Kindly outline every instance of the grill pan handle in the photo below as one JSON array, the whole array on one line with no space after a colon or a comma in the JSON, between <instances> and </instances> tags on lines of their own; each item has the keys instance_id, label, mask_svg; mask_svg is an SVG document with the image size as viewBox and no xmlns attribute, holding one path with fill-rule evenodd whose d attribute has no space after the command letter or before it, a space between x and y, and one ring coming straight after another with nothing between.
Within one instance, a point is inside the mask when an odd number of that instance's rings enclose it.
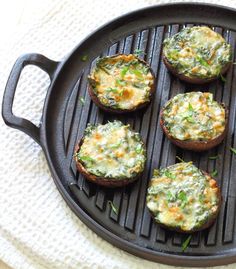
<instances>
[{"instance_id":1,"label":"grill pan handle","mask_svg":"<svg viewBox=\"0 0 236 269\"><path fill-rule=\"evenodd\" d=\"M40 54L32 53L30 54L26 54L19 57L15 63L9 76L5 89L2 105L2 116L6 124L12 127L20 130L24 132L33 138L36 142L40 144L40 127L38 127L28 120L20 117L15 116L12 111L14 97L19 78L22 71L26 65L34 65L40 68L46 72L49 75L51 82L53 78L58 64L58 62L53 61Z\"/></svg>"}]
</instances>

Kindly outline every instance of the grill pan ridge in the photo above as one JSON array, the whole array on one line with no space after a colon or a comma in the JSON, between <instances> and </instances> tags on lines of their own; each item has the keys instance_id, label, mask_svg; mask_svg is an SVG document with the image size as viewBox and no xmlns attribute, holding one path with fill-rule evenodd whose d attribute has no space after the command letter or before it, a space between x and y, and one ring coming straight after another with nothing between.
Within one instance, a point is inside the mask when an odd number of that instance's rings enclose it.
<instances>
[{"instance_id":1,"label":"grill pan ridge","mask_svg":"<svg viewBox=\"0 0 236 269\"><path fill-rule=\"evenodd\" d=\"M154 261L173 265L186 266L211 266L236 262L235 206L236 202L236 157L230 152L230 147L236 147L235 125L236 121L236 69L233 65L227 73L225 83L219 80L203 86L189 85L178 80L169 73L161 60L162 52L162 41L167 37L171 36L184 27L196 25L207 25L222 35L231 44L234 52L236 39L236 23L235 19L236 11L218 6L190 3L155 6L131 13L119 18L97 30L86 39L61 63L57 63L45 58L27 56L25 61L20 61L14 66L7 85L3 101L3 117L6 123L29 134L42 146L48 161L55 182L64 199L79 218L94 231L112 244L140 257ZM210 172L217 168L218 174L216 179L221 189L223 199L220 213L214 225L206 230L194 233L188 248L183 252L181 246L187 236L176 232L168 231L155 224L151 217L145 204L147 187L154 168L163 167L179 162L175 156L179 156L186 161L192 160L199 168ZM76 143L81 138L88 123L104 123L115 119L120 120L124 123L129 123L134 130L140 133L147 147L147 162L145 170L141 178L129 186L116 189L107 189L86 181L83 176L78 173L73 158L73 153ZM156 92L151 103L147 108L136 112L123 115L115 115L101 111L91 100L88 93L87 76L99 57L119 53L133 53L137 49L145 52L139 56L148 62L154 71L156 78ZM167 100L177 94L192 90L209 91L213 93L217 101L225 103L229 110L229 130L226 138L222 144L213 149L203 153L195 153L188 151L184 151L172 145L164 135L159 124L159 111ZM9 97L10 89L15 87L18 81L16 73L21 71L25 65L31 63L38 65L49 73L51 80L46 99L40 129L32 125L28 126L25 121L18 123L8 111L7 102L13 102L14 93ZM109 205L111 201L119 213L117 215ZM88 55L88 61L84 62L80 60L82 55ZM218 160L209 160L209 156L219 155ZM85 101L82 105L81 98Z\"/></svg>"}]
</instances>

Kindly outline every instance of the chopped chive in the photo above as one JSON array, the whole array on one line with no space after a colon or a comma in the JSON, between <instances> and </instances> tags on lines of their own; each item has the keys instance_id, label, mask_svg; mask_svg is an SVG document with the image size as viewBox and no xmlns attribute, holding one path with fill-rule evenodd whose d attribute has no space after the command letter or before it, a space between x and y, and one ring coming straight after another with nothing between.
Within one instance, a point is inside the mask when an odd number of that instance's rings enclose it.
<instances>
[{"instance_id":1,"label":"chopped chive","mask_svg":"<svg viewBox=\"0 0 236 269\"><path fill-rule=\"evenodd\" d=\"M221 73L220 76L221 81L225 83L226 81L226 79Z\"/></svg>"},{"instance_id":2,"label":"chopped chive","mask_svg":"<svg viewBox=\"0 0 236 269\"><path fill-rule=\"evenodd\" d=\"M142 145L140 144L138 144L135 150L137 152L135 153L139 153L138 154L142 152Z\"/></svg>"},{"instance_id":3,"label":"chopped chive","mask_svg":"<svg viewBox=\"0 0 236 269\"><path fill-rule=\"evenodd\" d=\"M183 159L178 156L176 156L176 160L177 159L181 162L185 162Z\"/></svg>"},{"instance_id":4,"label":"chopped chive","mask_svg":"<svg viewBox=\"0 0 236 269\"><path fill-rule=\"evenodd\" d=\"M211 176L214 177L218 175L218 171L216 169L214 170L210 173Z\"/></svg>"},{"instance_id":5,"label":"chopped chive","mask_svg":"<svg viewBox=\"0 0 236 269\"><path fill-rule=\"evenodd\" d=\"M186 193L184 191L180 191L178 194L177 198L181 201L181 207L184 208L187 203L188 200L187 199Z\"/></svg>"},{"instance_id":6,"label":"chopped chive","mask_svg":"<svg viewBox=\"0 0 236 269\"><path fill-rule=\"evenodd\" d=\"M125 67L121 70L121 78L123 79L127 72L128 72L129 68L127 66Z\"/></svg>"},{"instance_id":7,"label":"chopped chive","mask_svg":"<svg viewBox=\"0 0 236 269\"><path fill-rule=\"evenodd\" d=\"M206 67L209 67L209 65L206 60L205 60L199 56L198 55L197 59L200 63L202 65Z\"/></svg>"},{"instance_id":8,"label":"chopped chive","mask_svg":"<svg viewBox=\"0 0 236 269\"><path fill-rule=\"evenodd\" d=\"M105 68L102 66L98 67L106 73L106 74L111 75L109 71Z\"/></svg>"},{"instance_id":9,"label":"chopped chive","mask_svg":"<svg viewBox=\"0 0 236 269\"><path fill-rule=\"evenodd\" d=\"M110 206L113 212L117 215L118 215L118 211L116 207L114 206L113 202L109 200L108 203Z\"/></svg>"},{"instance_id":10,"label":"chopped chive","mask_svg":"<svg viewBox=\"0 0 236 269\"><path fill-rule=\"evenodd\" d=\"M193 235L189 235L186 240L182 243L182 251L184 252L188 247L190 243L192 236Z\"/></svg>"},{"instance_id":11,"label":"chopped chive","mask_svg":"<svg viewBox=\"0 0 236 269\"><path fill-rule=\"evenodd\" d=\"M156 177L160 175L160 173L158 169L154 169L153 174L154 177Z\"/></svg>"},{"instance_id":12,"label":"chopped chive","mask_svg":"<svg viewBox=\"0 0 236 269\"><path fill-rule=\"evenodd\" d=\"M126 82L118 79L116 79L116 84L117 84L121 86L125 86L126 84Z\"/></svg>"},{"instance_id":13,"label":"chopped chive","mask_svg":"<svg viewBox=\"0 0 236 269\"><path fill-rule=\"evenodd\" d=\"M106 89L108 92L114 92L114 93L118 92L118 89L116 88L112 88L110 87Z\"/></svg>"},{"instance_id":14,"label":"chopped chive","mask_svg":"<svg viewBox=\"0 0 236 269\"><path fill-rule=\"evenodd\" d=\"M134 55L138 56L143 55L146 53L142 50L138 49L137 48L134 52Z\"/></svg>"},{"instance_id":15,"label":"chopped chive","mask_svg":"<svg viewBox=\"0 0 236 269\"><path fill-rule=\"evenodd\" d=\"M215 156L209 156L208 159L213 160L215 160L219 158L219 156L217 155Z\"/></svg>"},{"instance_id":16,"label":"chopped chive","mask_svg":"<svg viewBox=\"0 0 236 269\"><path fill-rule=\"evenodd\" d=\"M167 201L170 202L174 200L175 198L175 196L171 193L172 192L168 190L166 194Z\"/></svg>"},{"instance_id":17,"label":"chopped chive","mask_svg":"<svg viewBox=\"0 0 236 269\"><path fill-rule=\"evenodd\" d=\"M192 106L190 102L188 106L189 111L194 111L193 107Z\"/></svg>"},{"instance_id":18,"label":"chopped chive","mask_svg":"<svg viewBox=\"0 0 236 269\"><path fill-rule=\"evenodd\" d=\"M236 153L236 149L232 147L230 149L235 155Z\"/></svg>"},{"instance_id":19,"label":"chopped chive","mask_svg":"<svg viewBox=\"0 0 236 269\"><path fill-rule=\"evenodd\" d=\"M88 59L88 55L84 55L81 57L81 61L86 62Z\"/></svg>"},{"instance_id":20,"label":"chopped chive","mask_svg":"<svg viewBox=\"0 0 236 269\"><path fill-rule=\"evenodd\" d=\"M189 116L184 118L190 123L195 123L195 120L191 117L193 116Z\"/></svg>"},{"instance_id":21,"label":"chopped chive","mask_svg":"<svg viewBox=\"0 0 236 269\"><path fill-rule=\"evenodd\" d=\"M129 71L136 75L139 79L143 80L143 76L142 72L136 69L132 69L134 70Z\"/></svg>"},{"instance_id":22,"label":"chopped chive","mask_svg":"<svg viewBox=\"0 0 236 269\"><path fill-rule=\"evenodd\" d=\"M85 156L80 156L79 159L84 162L87 162L85 161L90 162L94 162L94 159L88 156L83 155ZM77 156L78 158L78 155Z\"/></svg>"},{"instance_id":23,"label":"chopped chive","mask_svg":"<svg viewBox=\"0 0 236 269\"><path fill-rule=\"evenodd\" d=\"M171 171L166 170L164 173L165 176L171 179L175 179L177 177L170 172Z\"/></svg>"},{"instance_id":24,"label":"chopped chive","mask_svg":"<svg viewBox=\"0 0 236 269\"><path fill-rule=\"evenodd\" d=\"M82 105L86 104L85 103L85 99L82 97L79 98L79 99Z\"/></svg>"}]
</instances>

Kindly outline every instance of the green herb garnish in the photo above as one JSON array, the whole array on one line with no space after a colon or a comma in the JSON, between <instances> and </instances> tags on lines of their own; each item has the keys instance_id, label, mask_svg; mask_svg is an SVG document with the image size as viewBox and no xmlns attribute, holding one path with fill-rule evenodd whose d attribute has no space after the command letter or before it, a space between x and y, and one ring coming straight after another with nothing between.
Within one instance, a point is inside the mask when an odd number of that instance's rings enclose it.
<instances>
[{"instance_id":1,"label":"green herb garnish","mask_svg":"<svg viewBox=\"0 0 236 269\"><path fill-rule=\"evenodd\" d=\"M195 120L191 117L193 116L189 116L184 118L190 123L195 123Z\"/></svg>"},{"instance_id":2,"label":"green herb garnish","mask_svg":"<svg viewBox=\"0 0 236 269\"><path fill-rule=\"evenodd\" d=\"M177 159L181 162L185 162L183 159L178 156L176 156L176 160Z\"/></svg>"},{"instance_id":3,"label":"green herb garnish","mask_svg":"<svg viewBox=\"0 0 236 269\"><path fill-rule=\"evenodd\" d=\"M193 235L189 235L186 240L182 243L182 251L184 252L188 247L190 243L192 236Z\"/></svg>"},{"instance_id":4,"label":"green herb garnish","mask_svg":"<svg viewBox=\"0 0 236 269\"><path fill-rule=\"evenodd\" d=\"M167 191L166 196L168 202L173 202L175 200L175 196L170 192L172 191Z\"/></svg>"},{"instance_id":5,"label":"green herb garnish","mask_svg":"<svg viewBox=\"0 0 236 269\"><path fill-rule=\"evenodd\" d=\"M142 145L140 144L138 144L135 150L137 152L135 153L139 153L138 154L142 152Z\"/></svg>"},{"instance_id":6,"label":"green herb garnish","mask_svg":"<svg viewBox=\"0 0 236 269\"><path fill-rule=\"evenodd\" d=\"M188 106L189 111L193 112L194 110L190 102Z\"/></svg>"},{"instance_id":7,"label":"green herb garnish","mask_svg":"<svg viewBox=\"0 0 236 269\"><path fill-rule=\"evenodd\" d=\"M112 88L110 87L106 89L106 91L111 92L117 93L118 91L118 89L116 88Z\"/></svg>"},{"instance_id":8,"label":"green herb garnish","mask_svg":"<svg viewBox=\"0 0 236 269\"><path fill-rule=\"evenodd\" d=\"M215 156L209 156L208 159L213 160L215 160L219 158L219 156L217 155Z\"/></svg>"},{"instance_id":9,"label":"green herb garnish","mask_svg":"<svg viewBox=\"0 0 236 269\"><path fill-rule=\"evenodd\" d=\"M120 85L121 86L125 86L126 84L126 82L122 80L116 79L116 84Z\"/></svg>"},{"instance_id":10,"label":"green herb garnish","mask_svg":"<svg viewBox=\"0 0 236 269\"><path fill-rule=\"evenodd\" d=\"M109 71L107 69L100 65L99 68L105 72L106 74L111 75Z\"/></svg>"},{"instance_id":11,"label":"green herb garnish","mask_svg":"<svg viewBox=\"0 0 236 269\"><path fill-rule=\"evenodd\" d=\"M209 65L206 60L205 61L202 57L198 56L197 55L197 59L200 63L202 65L206 67L209 67Z\"/></svg>"},{"instance_id":12,"label":"green herb garnish","mask_svg":"<svg viewBox=\"0 0 236 269\"><path fill-rule=\"evenodd\" d=\"M117 215L118 215L118 211L116 207L114 206L113 202L109 200L108 203L110 206L113 212Z\"/></svg>"},{"instance_id":13,"label":"green herb garnish","mask_svg":"<svg viewBox=\"0 0 236 269\"><path fill-rule=\"evenodd\" d=\"M81 161L86 162L94 162L94 159L88 156L83 155L85 156L78 156L77 154L77 156Z\"/></svg>"},{"instance_id":14,"label":"green herb garnish","mask_svg":"<svg viewBox=\"0 0 236 269\"><path fill-rule=\"evenodd\" d=\"M121 142L117 142L117 143L110 145L110 148L114 149L118 148L121 144Z\"/></svg>"},{"instance_id":15,"label":"green herb garnish","mask_svg":"<svg viewBox=\"0 0 236 269\"><path fill-rule=\"evenodd\" d=\"M230 149L235 155L236 153L236 149L232 147Z\"/></svg>"},{"instance_id":16,"label":"green herb garnish","mask_svg":"<svg viewBox=\"0 0 236 269\"><path fill-rule=\"evenodd\" d=\"M158 177L160 175L160 171L158 169L154 169L153 171L153 175L154 177Z\"/></svg>"},{"instance_id":17,"label":"green herb garnish","mask_svg":"<svg viewBox=\"0 0 236 269\"><path fill-rule=\"evenodd\" d=\"M82 105L86 104L85 103L85 99L82 97L79 98L79 99Z\"/></svg>"},{"instance_id":18,"label":"green herb garnish","mask_svg":"<svg viewBox=\"0 0 236 269\"><path fill-rule=\"evenodd\" d=\"M210 173L211 176L214 177L218 175L218 171L216 169L214 170Z\"/></svg>"},{"instance_id":19,"label":"green herb garnish","mask_svg":"<svg viewBox=\"0 0 236 269\"><path fill-rule=\"evenodd\" d=\"M134 70L130 70L130 72L136 75L139 79L143 80L143 73L140 71L136 69L132 69Z\"/></svg>"},{"instance_id":20,"label":"green herb garnish","mask_svg":"<svg viewBox=\"0 0 236 269\"><path fill-rule=\"evenodd\" d=\"M128 72L129 68L130 67L125 66L121 71L121 78L123 79L127 72Z\"/></svg>"},{"instance_id":21,"label":"green herb garnish","mask_svg":"<svg viewBox=\"0 0 236 269\"><path fill-rule=\"evenodd\" d=\"M88 55L84 55L81 57L81 61L86 62L88 59Z\"/></svg>"},{"instance_id":22,"label":"green herb garnish","mask_svg":"<svg viewBox=\"0 0 236 269\"><path fill-rule=\"evenodd\" d=\"M171 179L175 179L177 177L170 172L171 171L166 170L164 173L165 176Z\"/></svg>"},{"instance_id":23,"label":"green herb garnish","mask_svg":"<svg viewBox=\"0 0 236 269\"><path fill-rule=\"evenodd\" d=\"M226 81L226 79L221 73L220 76L221 81L225 83Z\"/></svg>"},{"instance_id":24,"label":"green herb garnish","mask_svg":"<svg viewBox=\"0 0 236 269\"><path fill-rule=\"evenodd\" d=\"M185 204L186 206L188 199L187 201L187 196L185 192L184 191L180 191L177 196L178 199L181 200L182 204L181 203L181 207L185 207Z\"/></svg>"},{"instance_id":25,"label":"green herb garnish","mask_svg":"<svg viewBox=\"0 0 236 269\"><path fill-rule=\"evenodd\" d=\"M144 55L145 53L143 50L137 49L134 51L134 55L137 56Z\"/></svg>"}]
</instances>

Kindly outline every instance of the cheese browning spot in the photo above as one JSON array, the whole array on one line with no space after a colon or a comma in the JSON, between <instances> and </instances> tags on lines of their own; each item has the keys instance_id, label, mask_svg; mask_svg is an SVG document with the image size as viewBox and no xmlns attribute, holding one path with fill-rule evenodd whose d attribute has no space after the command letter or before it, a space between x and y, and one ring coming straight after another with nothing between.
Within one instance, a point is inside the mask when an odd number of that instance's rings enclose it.
<instances>
[{"instance_id":1,"label":"cheese browning spot","mask_svg":"<svg viewBox=\"0 0 236 269\"><path fill-rule=\"evenodd\" d=\"M111 57L106 57L102 58L97 61L96 66L89 77L90 84L94 92L102 105L116 109L131 109L139 105L150 101L151 95L151 90L153 86L154 82L154 78L151 72L149 67L135 56L131 54L127 55L121 54L123 55L119 55Z\"/></svg>"},{"instance_id":2,"label":"cheese browning spot","mask_svg":"<svg viewBox=\"0 0 236 269\"><path fill-rule=\"evenodd\" d=\"M213 31L209 28L204 26L197 26L191 28L187 27L181 30L180 32L169 38L165 39L164 44L163 52L167 60L176 70L179 74L183 74L189 77L197 77L205 79L221 76L220 75L223 69L228 63L232 61L232 57L231 48L230 44L226 43L225 39L219 34Z\"/></svg>"},{"instance_id":3,"label":"cheese browning spot","mask_svg":"<svg viewBox=\"0 0 236 269\"><path fill-rule=\"evenodd\" d=\"M86 128L83 142L76 156L77 160L81 162L88 172L99 177L114 179L119 180L132 178L134 177L143 171L146 159L146 153L144 145L138 133L136 133L130 129L129 125L125 125L118 121L114 121L103 125L94 126L90 125Z\"/></svg>"},{"instance_id":4,"label":"cheese browning spot","mask_svg":"<svg viewBox=\"0 0 236 269\"><path fill-rule=\"evenodd\" d=\"M179 229L183 231L192 231L196 229L200 229L203 225L207 223L210 218L214 218L219 208L220 199L218 194L219 190L215 181L209 175L205 174L190 162L183 162L158 170L158 171L151 180L147 196L147 206L154 216L157 222L174 229ZM172 178L168 177L167 174L173 174ZM170 180L165 180L167 176Z\"/></svg>"},{"instance_id":5,"label":"cheese browning spot","mask_svg":"<svg viewBox=\"0 0 236 269\"><path fill-rule=\"evenodd\" d=\"M164 124L170 135L174 138L181 140L203 141L207 141L216 138L224 132L226 125L226 116L224 107L220 104L213 100L213 94L206 92L189 92L191 93L180 94L169 100L164 107L162 111L162 117Z\"/></svg>"}]
</instances>

